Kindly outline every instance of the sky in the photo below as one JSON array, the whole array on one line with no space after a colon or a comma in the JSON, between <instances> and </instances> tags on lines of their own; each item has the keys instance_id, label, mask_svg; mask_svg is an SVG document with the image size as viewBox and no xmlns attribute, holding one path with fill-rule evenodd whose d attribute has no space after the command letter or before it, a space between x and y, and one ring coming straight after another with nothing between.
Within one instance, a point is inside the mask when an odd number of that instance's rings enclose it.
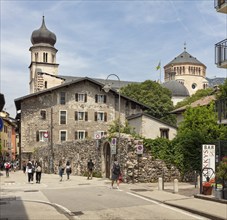
<instances>
[{"instance_id":1,"label":"sky","mask_svg":"<svg viewBox=\"0 0 227 220\"><path fill-rule=\"evenodd\" d=\"M40 28L44 14L46 27L56 35L57 39L55 47L58 51L56 61L59 65L59 75L101 78L106 79L109 74L115 74L123 81L133 81L142 82L146 80L159 80L160 72L156 70L157 65L161 62L161 81L163 81L163 67L184 51L184 46L186 42L186 51L208 67L206 73L208 78L227 77L227 70L216 67L214 59L214 45L227 38L227 14L217 13L214 7L214 0L113 0L86 0L78 1L74 0L58 1L54 0L50 1L41 0L37 1L30 0L0 0L0 10L1 14L0 33L1 52L0 61L0 93L4 94L6 103L3 109L13 117L17 115L14 100L29 94L29 67L31 60L31 55L29 49L32 45L30 39L33 31ZM113 76L112 80L117 79Z\"/></svg>"}]
</instances>

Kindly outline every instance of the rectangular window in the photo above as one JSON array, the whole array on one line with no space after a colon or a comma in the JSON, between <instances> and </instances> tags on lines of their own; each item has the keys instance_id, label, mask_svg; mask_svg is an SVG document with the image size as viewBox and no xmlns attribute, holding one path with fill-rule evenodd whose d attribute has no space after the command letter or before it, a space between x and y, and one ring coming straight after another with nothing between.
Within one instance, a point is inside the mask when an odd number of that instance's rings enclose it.
<instances>
[{"instance_id":1,"label":"rectangular window","mask_svg":"<svg viewBox=\"0 0 227 220\"><path fill-rule=\"evenodd\" d=\"M79 130L75 132L75 140L82 140L87 138L87 132L83 130Z\"/></svg>"},{"instance_id":2,"label":"rectangular window","mask_svg":"<svg viewBox=\"0 0 227 220\"><path fill-rule=\"evenodd\" d=\"M60 133L60 141L62 142L67 140L67 131L61 130Z\"/></svg>"},{"instance_id":3,"label":"rectangular window","mask_svg":"<svg viewBox=\"0 0 227 220\"><path fill-rule=\"evenodd\" d=\"M167 128L160 128L160 137L163 138L169 139L169 129Z\"/></svg>"},{"instance_id":4,"label":"rectangular window","mask_svg":"<svg viewBox=\"0 0 227 220\"><path fill-rule=\"evenodd\" d=\"M83 93L76 93L75 96L75 101L80 102L87 102L87 94Z\"/></svg>"},{"instance_id":5,"label":"rectangular window","mask_svg":"<svg viewBox=\"0 0 227 220\"><path fill-rule=\"evenodd\" d=\"M107 121L107 113L105 112L95 112L95 121Z\"/></svg>"},{"instance_id":6,"label":"rectangular window","mask_svg":"<svg viewBox=\"0 0 227 220\"><path fill-rule=\"evenodd\" d=\"M66 124L66 111L60 111L60 124Z\"/></svg>"},{"instance_id":7,"label":"rectangular window","mask_svg":"<svg viewBox=\"0 0 227 220\"><path fill-rule=\"evenodd\" d=\"M97 112L97 121L104 121L104 112Z\"/></svg>"},{"instance_id":8,"label":"rectangular window","mask_svg":"<svg viewBox=\"0 0 227 220\"><path fill-rule=\"evenodd\" d=\"M47 142L48 140L48 135L49 137L47 130L41 130L37 131L36 137L36 141L39 142Z\"/></svg>"},{"instance_id":9,"label":"rectangular window","mask_svg":"<svg viewBox=\"0 0 227 220\"><path fill-rule=\"evenodd\" d=\"M106 95L98 95L96 94L95 98L95 102L98 103L106 103Z\"/></svg>"},{"instance_id":10,"label":"rectangular window","mask_svg":"<svg viewBox=\"0 0 227 220\"><path fill-rule=\"evenodd\" d=\"M77 112L76 110L75 115L75 121L79 121L77 120L82 121L88 121L88 112L82 112L84 111Z\"/></svg>"},{"instance_id":11,"label":"rectangular window","mask_svg":"<svg viewBox=\"0 0 227 220\"><path fill-rule=\"evenodd\" d=\"M66 93L64 92L60 92L60 100L59 100L61 105L65 105L66 101Z\"/></svg>"},{"instance_id":12,"label":"rectangular window","mask_svg":"<svg viewBox=\"0 0 227 220\"><path fill-rule=\"evenodd\" d=\"M41 110L40 113L42 119L45 120L46 118L46 110Z\"/></svg>"},{"instance_id":13,"label":"rectangular window","mask_svg":"<svg viewBox=\"0 0 227 220\"><path fill-rule=\"evenodd\" d=\"M102 137L105 135L107 135L107 132L103 131L98 131L98 132L101 136Z\"/></svg>"},{"instance_id":14,"label":"rectangular window","mask_svg":"<svg viewBox=\"0 0 227 220\"><path fill-rule=\"evenodd\" d=\"M85 116L85 112L78 112L78 120L84 120Z\"/></svg>"}]
</instances>

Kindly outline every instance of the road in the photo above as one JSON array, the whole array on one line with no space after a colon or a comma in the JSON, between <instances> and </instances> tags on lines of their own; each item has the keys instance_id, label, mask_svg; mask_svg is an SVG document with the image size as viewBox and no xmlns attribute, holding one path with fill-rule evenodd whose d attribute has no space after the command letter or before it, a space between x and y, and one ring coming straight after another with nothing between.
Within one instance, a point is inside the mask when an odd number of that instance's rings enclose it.
<instances>
[{"instance_id":1,"label":"road","mask_svg":"<svg viewBox=\"0 0 227 220\"><path fill-rule=\"evenodd\" d=\"M14 195L22 200L37 201L41 201L55 205L67 213L66 217L69 219L98 219L102 220L149 219L181 220L192 219L206 219L206 218L169 206L143 195L136 192L143 189L135 185L134 187L127 184L121 184L120 190L109 188L110 184L109 180L98 179L88 180L84 177L72 177L70 181L59 182L58 175L50 175L46 174L42 176L41 184L27 184L26 177L20 170L18 173L12 173L9 179L1 177L1 193L5 195ZM41 216L43 210L34 210ZM148 192L152 192L152 189L148 189ZM44 215L45 219L51 219ZM1 204L0 208L4 208ZM1 210L6 214L5 210Z\"/></svg>"},{"instance_id":2,"label":"road","mask_svg":"<svg viewBox=\"0 0 227 220\"><path fill-rule=\"evenodd\" d=\"M170 219L174 220L191 219L205 219L205 218L171 207L131 192L126 189L124 190L110 189L109 185L103 186L84 185L76 186L72 188L44 189L42 192L48 199L50 202L55 203L70 210L70 212L81 219L101 219L105 220L142 219Z\"/></svg>"}]
</instances>

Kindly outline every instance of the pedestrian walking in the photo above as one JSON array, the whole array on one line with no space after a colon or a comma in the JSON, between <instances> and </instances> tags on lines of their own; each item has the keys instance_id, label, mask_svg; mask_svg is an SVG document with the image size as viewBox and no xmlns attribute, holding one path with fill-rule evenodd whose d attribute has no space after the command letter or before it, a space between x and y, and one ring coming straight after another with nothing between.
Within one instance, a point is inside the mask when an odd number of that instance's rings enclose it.
<instances>
[{"instance_id":1,"label":"pedestrian walking","mask_svg":"<svg viewBox=\"0 0 227 220\"><path fill-rule=\"evenodd\" d=\"M71 166L69 161L67 161L66 166L66 167L67 180L69 180L69 177L71 173Z\"/></svg>"},{"instance_id":2,"label":"pedestrian walking","mask_svg":"<svg viewBox=\"0 0 227 220\"><path fill-rule=\"evenodd\" d=\"M26 168L26 172L28 175L28 182L31 183L29 182L33 183L33 176L32 163L30 160L27 164Z\"/></svg>"},{"instance_id":3,"label":"pedestrian walking","mask_svg":"<svg viewBox=\"0 0 227 220\"><path fill-rule=\"evenodd\" d=\"M91 158L89 162L88 160L87 166L88 174L87 178L89 181L90 176L92 180L93 174L94 164Z\"/></svg>"},{"instance_id":4,"label":"pedestrian walking","mask_svg":"<svg viewBox=\"0 0 227 220\"><path fill-rule=\"evenodd\" d=\"M39 162L37 162L36 165L36 183L39 183L40 185L42 170L41 163Z\"/></svg>"},{"instance_id":5,"label":"pedestrian walking","mask_svg":"<svg viewBox=\"0 0 227 220\"><path fill-rule=\"evenodd\" d=\"M16 159L13 163L13 167L14 173L17 169L17 163Z\"/></svg>"},{"instance_id":6,"label":"pedestrian walking","mask_svg":"<svg viewBox=\"0 0 227 220\"><path fill-rule=\"evenodd\" d=\"M9 173L11 165L10 162L7 161L7 163L6 161L4 165L6 173L6 177L9 177Z\"/></svg>"},{"instance_id":7,"label":"pedestrian walking","mask_svg":"<svg viewBox=\"0 0 227 220\"><path fill-rule=\"evenodd\" d=\"M23 161L22 165L23 173L26 174L26 161Z\"/></svg>"},{"instance_id":8,"label":"pedestrian walking","mask_svg":"<svg viewBox=\"0 0 227 220\"><path fill-rule=\"evenodd\" d=\"M111 189L115 188L113 187L115 180L117 184L117 189L119 189L119 181L120 183L119 177L121 174L121 170L120 165L117 160L117 158L115 158L114 161L112 168L112 175L111 180L112 178L111 185Z\"/></svg>"},{"instance_id":9,"label":"pedestrian walking","mask_svg":"<svg viewBox=\"0 0 227 220\"><path fill-rule=\"evenodd\" d=\"M65 169L63 164L62 161L59 161L58 172L59 170L60 181L64 180L63 179L64 169Z\"/></svg>"},{"instance_id":10,"label":"pedestrian walking","mask_svg":"<svg viewBox=\"0 0 227 220\"><path fill-rule=\"evenodd\" d=\"M36 168L35 163L36 162L32 161L32 180L34 180L35 168Z\"/></svg>"}]
</instances>

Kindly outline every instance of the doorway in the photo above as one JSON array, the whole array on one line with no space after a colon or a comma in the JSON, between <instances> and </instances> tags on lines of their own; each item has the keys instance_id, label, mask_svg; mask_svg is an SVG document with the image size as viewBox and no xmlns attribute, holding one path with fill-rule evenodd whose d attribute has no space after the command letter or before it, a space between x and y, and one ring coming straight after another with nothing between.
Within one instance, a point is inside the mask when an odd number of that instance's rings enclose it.
<instances>
[{"instance_id":1,"label":"doorway","mask_svg":"<svg viewBox=\"0 0 227 220\"><path fill-rule=\"evenodd\" d=\"M105 176L106 178L110 178L110 171L111 155L110 146L109 142L107 142L104 144L103 153L104 157L105 169Z\"/></svg>"}]
</instances>

